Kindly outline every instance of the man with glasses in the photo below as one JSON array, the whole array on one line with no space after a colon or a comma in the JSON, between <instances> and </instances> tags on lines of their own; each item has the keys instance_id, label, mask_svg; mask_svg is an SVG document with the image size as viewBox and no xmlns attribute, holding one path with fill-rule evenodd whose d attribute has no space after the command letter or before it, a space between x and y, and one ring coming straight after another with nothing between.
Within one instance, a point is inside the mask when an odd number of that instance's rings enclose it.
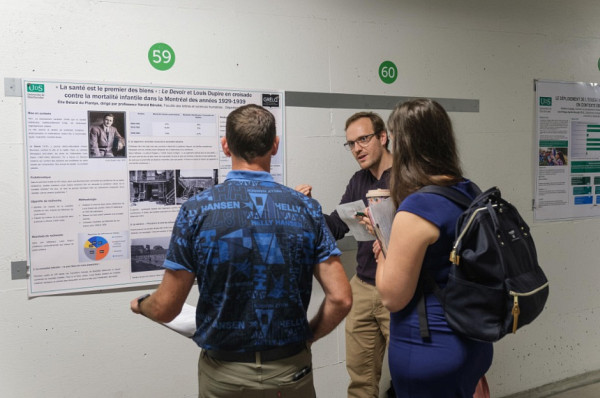
<instances>
[{"instance_id":1,"label":"man with glasses","mask_svg":"<svg viewBox=\"0 0 600 398\"><path fill-rule=\"evenodd\" d=\"M351 279L350 284L352 288L353 304L345 322L346 352L346 366L351 380L348 389L348 398L379 398L379 384L383 359L389 338L389 312L383 306L375 285L376 262L372 250L373 241L358 242L356 275ZM346 203L362 200L367 208L366 192L373 189L388 189L390 169L392 165L392 156L388 149L389 140L384 123L380 116L372 112L358 112L347 119L345 128L346 136L345 148L352 152L361 169L354 174L347 186L340 203ZM350 230L335 211L330 215L325 215L328 226L337 240L343 238ZM295 188L310 197L312 186L304 184Z\"/></svg>"}]
</instances>

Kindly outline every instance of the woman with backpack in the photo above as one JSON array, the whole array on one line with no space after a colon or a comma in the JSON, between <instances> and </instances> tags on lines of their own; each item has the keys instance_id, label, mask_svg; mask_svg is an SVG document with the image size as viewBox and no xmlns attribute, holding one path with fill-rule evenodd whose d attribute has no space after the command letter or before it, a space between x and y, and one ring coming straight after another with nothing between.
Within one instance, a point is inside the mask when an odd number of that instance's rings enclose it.
<instances>
[{"instance_id":1,"label":"woman with backpack","mask_svg":"<svg viewBox=\"0 0 600 398\"><path fill-rule=\"evenodd\" d=\"M386 258L382 254L378 242L373 247L378 263L376 285L384 304L391 312L389 352L389 367L397 397L440 398L473 397L478 382L490 367L493 355L492 344L469 339L456 334L448 325L441 304L430 289L418 287L422 270L426 270L440 287L445 287L451 265L448 257L454 240L456 222L463 209L452 201L436 194L415 192L427 185L450 186L473 199L476 192L473 184L463 177L453 130L449 116L439 103L429 99L417 99L397 105L387 121L393 144L393 164L390 182L391 196L397 207ZM423 294L430 337L422 338L417 304Z\"/></svg>"}]
</instances>

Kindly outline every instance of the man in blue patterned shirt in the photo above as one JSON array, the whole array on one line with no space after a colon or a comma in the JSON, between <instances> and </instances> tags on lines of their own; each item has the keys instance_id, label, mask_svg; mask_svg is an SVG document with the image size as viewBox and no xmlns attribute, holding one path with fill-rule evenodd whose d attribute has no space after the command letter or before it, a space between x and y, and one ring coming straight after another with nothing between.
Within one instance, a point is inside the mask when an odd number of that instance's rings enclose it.
<instances>
[{"instance_id":1,"label":"man in blue patterned shirt","mask_svg":"<svg viewBox=\"0 0 600 398\"><path fill-rule=\"evenodd\" d=\"M275 182L270 174L271 157L277 153L279 143L273 114L258 105L246 105L231 112L227 119L225 136L221 142L224 153L232 158L232 169L224 182L191 198L181 208L174 226L166 261L164 279L154 294L131 300L131 310L159 322L169 322L179 313L195 280L198 282L199 294L196 316L197 330L192 339L202 348L198 367L199 397L262 397L268 391L274 396L306 398L315 396L312 374L310 344L333 330L343 319L351 307L351 290L339 258L340 253L322 215L321 207L315 200ZM315 317L309 322L306 314L311 294L313 275L322 286L325 296Z\"/></svg>"}]
</instances>

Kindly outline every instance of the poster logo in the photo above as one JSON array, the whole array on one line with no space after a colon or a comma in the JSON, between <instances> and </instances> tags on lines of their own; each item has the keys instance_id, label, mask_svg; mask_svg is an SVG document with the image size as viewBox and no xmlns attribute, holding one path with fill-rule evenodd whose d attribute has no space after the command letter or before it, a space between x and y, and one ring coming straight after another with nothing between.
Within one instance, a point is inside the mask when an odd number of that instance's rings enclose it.
<instances>
[{"instance_id":1,"label":"poster logo","mask_svg":"<svg viewBox=\"0 0 600 398\"><path fill-rule=\"evenodd\" d=\"M266 107L279 107L280 102L280 98L279 94L263 94L262 97L262 105Z\"/></svg>"},{"instance_id":2,"label":"poster logo","mask_svg":"<svg viewBox=\"0 0 600 398\"><path fill-rule=\"evenodd\" d=\"M542 106L552 106L552 97L540 97L539 100L539 105Z\"/></svg>"},{"instance_id":3,"label":"poster logo","mask_svg":"<svg viewBox=\"0 0 600 398\"><path fill-rule=\"evenodd\" d=\"M45 88L44 84L41 84L27 83L27 92L38 93L44 93L45 89Z\"/></svg>"}]
</instances>

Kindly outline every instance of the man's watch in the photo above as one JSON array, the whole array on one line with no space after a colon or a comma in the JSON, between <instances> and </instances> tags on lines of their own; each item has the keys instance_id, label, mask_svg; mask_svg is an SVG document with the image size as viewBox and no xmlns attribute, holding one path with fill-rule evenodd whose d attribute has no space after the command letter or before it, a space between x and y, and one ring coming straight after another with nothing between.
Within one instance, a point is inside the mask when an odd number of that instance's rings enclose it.
<instances>
[{"instance_id":1,"label":"man's watch","mask_svg":"<svg viewBox=\"0 0 600 398\"><path fill-rule=\"evenodd\" d=\"M150 296L152 294L145 294L137 298L138 307L138 310L140 314L144 315L141 310L141 302Z\"/></svg>"}]
</instances>

